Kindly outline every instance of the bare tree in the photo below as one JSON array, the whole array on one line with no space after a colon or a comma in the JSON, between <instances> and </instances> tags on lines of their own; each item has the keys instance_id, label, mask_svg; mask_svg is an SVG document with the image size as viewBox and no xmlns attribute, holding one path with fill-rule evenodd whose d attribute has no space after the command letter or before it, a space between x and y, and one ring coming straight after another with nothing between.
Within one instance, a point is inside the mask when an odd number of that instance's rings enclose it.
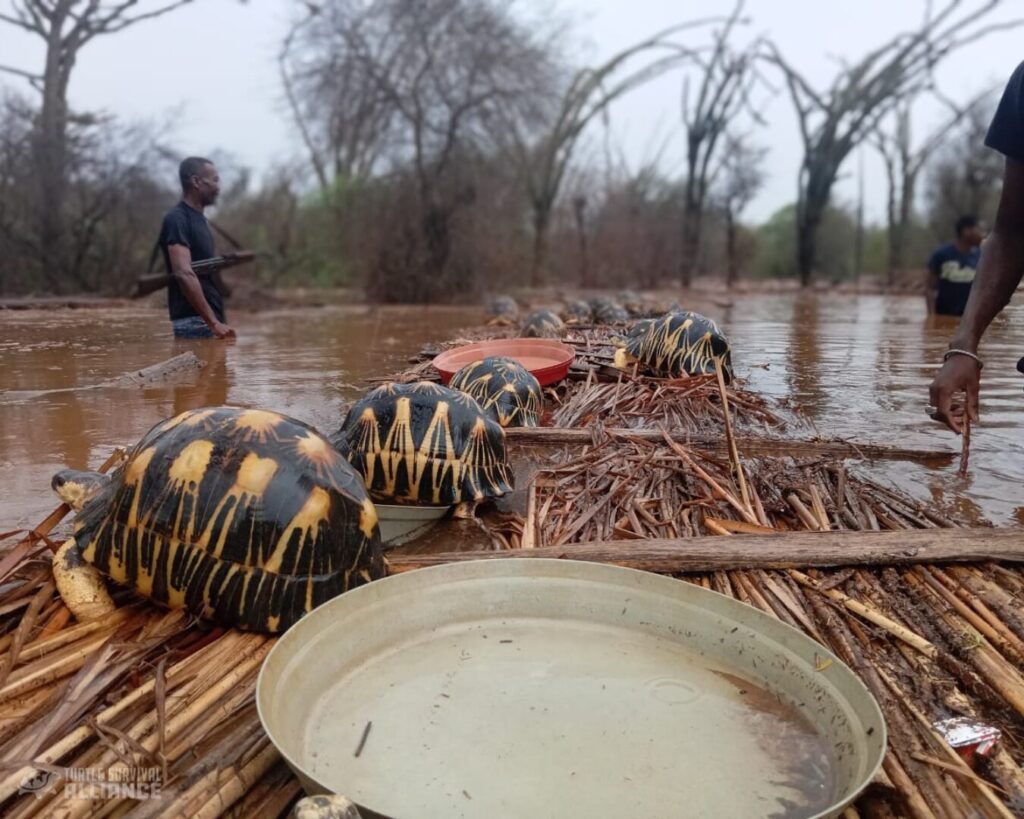
<instances>
[{"instance_id":1,"label":"bare tree","mask_svg":"<svg viewBox=\"0 0 1024 819\"><path fill-rule=\"evenodd\" d=\"M929 225L936 239L947 236L959 216L969 214L993 218L999 200L1003 173L1003 158L999 153L982 148L992 114L992 105L974 106L953 130L948 134L927 165L926 211Z\"/></svg>"},{"instance_id":2,"label":"bare tree","mask_svg":"<svg viewBox=\"0 0 1024 819\"><path fill-rule=\"evenodd\" d=\"M590 240L597 268L590 283L605 286L639 285L643 289L653 289L675 275L681 239L679 228L683 202L681 182L663 173L660 150L631 166L624 156L608 168L599 204L595 207Z\"/></svg>"},{"instance_id":3,"label":"bare tree","mask_svg":"<svg viewBox=\"0 0 1024 819\"><path fill-rule=\"evenodd\" d=\"M145 264L151 245L145 238L173 192L163 181L173 178L171 165L157 141L157 134L166 135L168 129L157 123L124 125L108 117L71 116L67 134L67 175L63 209L64 247L61 286L78 290L124 292ZM38 266L43 255L34 226L37 180L32 156L37 109L23 98L11 96L0 107L0 244L5 249L0 258L0 292L21 292L39 289Z\"/></svg>"},{"instance_id":4,"label":"bare tree","mask_svg":"<svg viewBox=\"0 0 1024 819\"><path fill-rule=\"evenodd\" d=\"M59 287L67 272L67 236L63 217L68 187L68 129L70 120L67 93L72 71L82 48L98 36L114 34L140 22L158 17L186 4L192 0L170 0L144 12L135 10L139 0L122 0L106 3L95 0L10 0L10 13L0 13L0 22L19 28L40 38L46 47L43 71L37 72L0 64L0 70L26 79L41 95L41 103L33 140L33 155L39 192L35 221L42 272L49 286Z\"/></svg>"},{"instance_id":5,"label":"bare tree","mask_svg":"<svg viewBox=\"0 0 1024 819\"><path fill-rule=\"evenodd\" d=\"M887 273L889 286L895 285L897 273L905 268L907 247L917 193L919 175L929 158L944 142L962 119L991 99L993 89L987 89L962 105L940 94L935 94L951 111L936 128L915 148L912 132L912 113L915 97L903 98L878 125L872 137L872 142L883 159L888 185L887 205L888 245Z\"/></svg>"},{"instance_id":6,"label":"bare tree","mask_svg":"<svg viewBox=\"0 0 1024 819\"><path fill-rule=\"evenodd\" d=\"M682 117L687 137L687 173L684 193L683 238L680 262L680 279L682 286L688 287L701 265L703 220L708 196L718 164L715 160L722 145L726 130L743 107L747 105L750 86L754 77L752 67L761 43L755 42L742 52L735 52L730 45L730 40L737 26L743 23L741 16L744 0L737 0L732 12L721 28L715 31L709 55L695 53L693 58L700 72L699 88L691 96L690 77L684 79L682 98Z\"/></svg>"},{"instance_id":7,"label":"bare tree","mask_svg":"<svg viewBox=\"0 0 1024 819\"><path fill-rule=\"evenodd\" d=\"M397 121L396 109L367 68L368 63L383 64L396 57L386 36L372 29L381 23L380 9L351 0L336 0L321 6L307 3L308 14L293 24L282 43L278 60L286 101L301 138L320 189L327 192L339 179L361 181L370 177L389 147L389 131ZM364 51L358 53L350 46L356 37Z\"/></svg>"},{"instance_id":8,"label":"bare tree","mask_svg":"<svg viewBox=\"0 0 1024 819\"><path fill-rule=\"evenodd\" d=\"M580 70L559 98L543 100L517 117L502 111L497 121L502 139L525 180L532 214L533 246L530 281L534 287L543 284L548 235L553 211L581 136L592 121L605 114L612 103L637 87L690 59L692 52L673 41L672 37L685 30L705 26L713 20L701 19L672 27L619 52L600 65ZM647 63L634 67L636 60L655 54Z\"/></svg>"},{"instance_id":9,"label":"bare tree","mask_svg":"<svg viewBox=\"0 0 1024 819\"><path fill-rule=\"evenodd\" d=\"M314 28L303 41L308 47L294 77L296 83L310 82L311 97L296 110L307 127L305 139L322 182L331 183L333 173L388 173L402 201L394 201L388 218L396 220L390 241L382 249L372 284L378 296L423 300L439 289L456 290L466 284L449 268L455 218L477 195L470 170L474 159L492 148L491 125L500 114L532 101L551 61L529 28L514 18L508 6L486 0L332 0L324 4Z\"/></svg>"},{"instance_id":10,"label":"bare tree","mask_svg":"<svg viewBox=\"0 0 1024 819\"><path fill-rule=\"evenodd\" d=\"M798 179L797 216L797 266L803 287L809 285L815 269L818 233L840 168L849 153L875 130L880 119L902 99L928 87L934 67L953 52L998 31L1020 26L1021 20L986 23L986 19L1004 3L1000 0L964 4L963 0L948 0L933 14L931 2L927 2L925 19L917 30L901 33L852 64L842 64L830 86L821 91L785 59L776 46L768 44L767 57L783 74L796 113L804 151Z\"/></svg>"},{"instance_id":11,"label":"bare tree","mask_svg":"<svg viewBox=\"0 0 1024 819\"><path fill-rule=\"evenodd\" d=\"M9 293L22 286L25 273L23 266L26 259L37 257L38 247L26 221L24 193L30 183L32 161L31 140L33 113L32 107L23 97L10 93L0 98L0 244L5 249L0 255L0 292Z\"/></svg>"},{"instance_id":12,"label":"bare tree","mask_svg":"<svg viewBox=\"0 0 1024 819\"><path fill-rule=\"evenodd\" d=\"M716 197L724 217L726 238L727 286L731 288L738 278L739 264L739 245L738 241L739 219L742 213L762 188L765 181L763 162L768 149L750 144L747 135L726 135L725 139L719 186Z\"/></svg>"}]
</instances>

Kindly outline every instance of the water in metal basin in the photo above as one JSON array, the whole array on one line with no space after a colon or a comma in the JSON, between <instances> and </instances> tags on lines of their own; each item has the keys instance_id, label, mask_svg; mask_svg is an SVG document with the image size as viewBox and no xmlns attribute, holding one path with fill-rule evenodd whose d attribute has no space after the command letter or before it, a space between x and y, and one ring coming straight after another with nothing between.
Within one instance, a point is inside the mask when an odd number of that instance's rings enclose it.
<instances>
[{"instance_id":1,"label":"water in metal basin","mask_svg":"<svg viewBox=\"0 0 1024 819\"><path fill-rule=\"evenodd\" d=\"M454 625L395 647L337 681L322 697L307 722L304 765L319 781L372 809L403 817L589 816L700 817L812 817L832 803L835 789L829 750L805 719L770 693L668 641L632 630L579 622L514 619ZM352 756L370 722L372 726L357 760Z\"/></svg>"}]
</instances>

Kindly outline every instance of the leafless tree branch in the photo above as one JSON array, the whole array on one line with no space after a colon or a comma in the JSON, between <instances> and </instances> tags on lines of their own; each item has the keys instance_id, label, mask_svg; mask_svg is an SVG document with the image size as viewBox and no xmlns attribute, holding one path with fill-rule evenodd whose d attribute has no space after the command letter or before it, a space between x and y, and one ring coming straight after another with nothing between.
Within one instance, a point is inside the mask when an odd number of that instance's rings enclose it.
<instances>
[{"instance_id":1,"label":"leafless tree branch","mask_svg":"<svg viewBox=\"0 0 1024 819\"><path fill-rule=\"evenodd\" d=\"M979 4L965 4L963 0L948 0L937 9L926 4L924 18L918 30L900 33L856 61L840 68L826 90L819 91L769 43L765 58L783 74L797 119L805 151L798 178L797 225L798 267L803 285L810 282L815 265L817 233L841 165L852 150L878 128L878 123L904 99L930 88L934 67L953 52L994 33L1013 29L1024 24L1024 18L990 24L984 19L1003 4L1002 0L988 0Z\"/></svg>"}]
</instances>

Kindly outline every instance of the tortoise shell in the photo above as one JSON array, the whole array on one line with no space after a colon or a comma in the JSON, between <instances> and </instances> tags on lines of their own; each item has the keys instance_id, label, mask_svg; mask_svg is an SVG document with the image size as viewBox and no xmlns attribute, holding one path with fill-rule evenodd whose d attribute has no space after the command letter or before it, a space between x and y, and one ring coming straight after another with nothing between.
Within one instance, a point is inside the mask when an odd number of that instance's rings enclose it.
<instances>
[{"instance_id":1,"label":"tortoise shell","mask_svg":"<svg viewBox=\"0 0 1024 819\"><path fill-rule=\"evenodd\" d=\"M474 362L462 368L454 375L449 384L451 388L459 390L474 398L485 412L503 427L536 427L543 404L543 394L537 379L520 363L510 358L494 356Z\"/></svg>"},{"instance_id":2,"label":"tortoise shell","mask_svg":"<svg viewBox=\"0 0 1024 819\"><path fill-rule=\"evenodd\" d=\"M619 292L617 297L619 302L631 317L636 317L641 315L644 311L644 306L642 297L634 291L630 290L624 290Z\"/></svg>"},{"instance_id":3,"label":"tortoise shell","mask_svg":"<svg viewBox=\"0 0 1024 819\"><path fill-rule=\"evenodd\" d=\"M133 450L124 465L78 515L74 537L82 558L112 579L163 605L187 608L195 614L247 630L281 632L318 605L351 588L384 575L376 511L358 475L322 436L306 424L273 412L220 407L188 411L154 426Z\"/></svg>"},{"instance_id":4,"label":"tortoise shell","mask_svg":"<svg viewBox=\"0 0 1024 819\"><path fill-rule=\"evenodd\" d=\"M720 361L726 383L732 381L731 350L728 340L714 321L700 314L685 311L667 313L659 318L638 321L625 338L624 347L629 357L657 376L676 378L686 375L715 374L715 360Z\"/></svg>"},{"instance_id":5,"label":"tortoise shell","mask_svg":"<svg viewBox=\"0 0 1024 819\"><path fill-rule=\"evenodd\" d=\"M564 324L562 320L554 310L542 309L530 313L523 322L520 334L524 337L547 338L559 338L564 329Z\"/></svg>"},{"instance_id":6,"label":"tortoise shell","mask_svg":"<svg viewBox=\"0 0 1024 819\"><path fill-rule=\"evenodd\" d=\"M352 406L341 428L332 438L332 442L362 476L372 498L379 501L431 505L449 505L499 496L511 491L514 476L506 458L505 437L502 427L486 415L476 400L462 392L430 382L408 384L389 383L376 388Z\"/></svg>"},{"instance_id":7,"label":"tortoise shell","mask_svg":"<svg viewBox=\"0 0 1024 819\"><path fill-rule=\"evenodd\" d=\"M490 300L487 306L488 313L490 318L514 320L518 318L519 310L517 303L512 297L506 296L498 296Z\"/></svg>"},{"instance_id":8,"label":"tortoise shell","mask_svg":"<svg viewBox=\"0 0 1024 819\"><path fill-rule=\"evenodd\" d=\"M589 303L592 309L594 316L595 322L606 324L629 321L629 314L623 307L610 298L604 297L598 297L591 299Z\"/></svg>"},{"instance_id":9,"label":"tortoise shell","mask_svg":"<svg viewBox=\"0 0 1024 819\"><path fill-rule=\"evenodd\" d=\"M587 302L580 300L572 300L567 302L561 313L563 320L568 324L588 324L592 322L593 318L593 312L590 306Z\"/></svg>"}]
</instances>

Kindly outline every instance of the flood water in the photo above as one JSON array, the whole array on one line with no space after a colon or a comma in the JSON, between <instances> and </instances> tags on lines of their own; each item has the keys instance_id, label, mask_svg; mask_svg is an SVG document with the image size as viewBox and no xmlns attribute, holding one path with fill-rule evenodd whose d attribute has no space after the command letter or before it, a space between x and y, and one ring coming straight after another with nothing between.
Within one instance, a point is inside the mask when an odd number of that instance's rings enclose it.
<instances>
[{"instance_id":1,"label":"flood water","mask_svg":"<svg viewBox=\"0 0 1024 819\"><path fill-rule=\"evenodd\" d=\"M0 311L0 530L33 525L54 508L49 479L61 467L94 468L118 445L133 445L154 423L189 408L226 403L271 408L310 422L328 434L341 425L341 405L366 389L363 379L399 369L423 344L452 337L483 320L482 310L465 308L345 308L329 307L231 315L240 338L234 343L174 340L162 310ZM687 304L719 320L732 338L735 368L751 389L795 402L821 433L908 447L959 449L959 440L925 416L928 384L955 324L949 320L928 320L919 296L736 295L727 301L693 299ZM995 322L985 341L981 424L973 430L970 476L957 478L957 463L937 468L904 462L878 462L867 469L872 476L896 485L925 502L997 524L1024 523L1022 440L1024 436L1024 379L1014 368L1024 349L1024 310L1012 306ZM175 386L79 389L164 360L190 349L209 364L197 377ZM23 391L64 390L34 396Z\"/></svg>"}]
</instances>

